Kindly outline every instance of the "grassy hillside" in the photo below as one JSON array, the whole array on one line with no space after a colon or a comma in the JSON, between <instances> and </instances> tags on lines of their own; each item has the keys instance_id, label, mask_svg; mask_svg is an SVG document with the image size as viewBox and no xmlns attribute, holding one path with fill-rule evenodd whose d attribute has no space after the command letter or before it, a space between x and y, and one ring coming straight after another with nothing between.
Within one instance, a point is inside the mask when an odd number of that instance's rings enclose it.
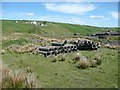
<instances>
[{"instance_id":1,"label":"grassy hillside","mask_svg":"<svg viewBox=\"0 0 120 90\"><path fill-rule=\"evenodd\" d=\"M70 30L72 33L80 33L80 35L84 35L97 32L102 31L104 31L100 28L96 27L85 26L79 25L74 25L70 24L69 24L60 23L56 25L59 25Z\"/></svg>"},{"instance_id":2,"label":"grassy hillside","mask_svg":"<svg viewBox=\"0 0 120 90\"><path fill-rule=\"evenodd\" d=\"M2 28L3 34L8 34L14 32L26 33L30 33L45 34L59 34L57 35L64 34L68 34L79 33L81 35L85 35L98 32L101 32L109 29L110 30L116 31L119 29L115 28L109 28L111 29L107 28L103 28L91 26L80 25L76 25L64 23L60 23L46 22L47 26L33 25L29 24L25 24L26 21L21 21L21 23L15 23L15 21L13 20L9 21L11 20L3 20L2 23ZM38 21L41 22L42 24L42 21Z\"/></svg>"},{"instance_id":3,"label":"grassy hillside","mask_svg":"<svg viewBox=\"0 0 120 90\"><path fill-rule=\"evenodd\" d=\"M2 24L2 28L3 34L5 34L15 32L26 33L30 33L45 34L62 34L66 33L67 34L71 34L71 33L68 29L56 24L47 22L47 26L43 26L37 25L37 26L29 24L17 23L14 22L16 21L3 21Z\"/></svg>"},{"instance_id":4,"label":"grassy hillside","mask_svg":"<svg viewBox=\"0 0 120 90\"><path fill-rule=\"evenodd\" d=\"M61 36L63 35L67 35L77 33L81 33L79 34L84 36L81 37L86 37L84 35L103 31L108 30L109 28L103 28L90 26L80 25L75 25L64 23L46 22L47 26L34 25L22 23L23 22L27 22L25 21L20 21L21 23L15 23L15 21L5 21L5 19L2 23L2 32L3 36L0 40L2 41L2 44L0 44L5 51L5 52L2 56L2 61L3 63L8 65L13 71L17 70L19 71L21 70L26 71L26 68L29 67L33 73L37 76L37 82L35 82L38 88L42 87L43 88L118 88L118 77L118 50L114 49L106 48L103 46L97 50L89 51L85 50L78 50L77 52L73 52L64 54L64 61L59 60L61 58L63 54L59 54L56 61L54 62L56 58L56 56L45 57L41 54L36 54L32 52L23 53L19 53L12 51L8 50L8 48L12 45L23 45L21 46L32 44L40 46L43 45L49 45L52 39L56 39L60 41L66 39L67 36L63 37ZM80 56L79 54L80 57L85 57L86 58L88 63L91 65L91 62L95 60L95 57L99 55L102 62L101 64L96 67L91 67L91 66L85 69L80 68L76 67L81 63L79 61L75 62L74 59L79 52ZM118 40L118 38L116 37L111 37L110 40ZM111 30L116 31L119 29L115 28L110 28L110 31ZM50 38L49 35L53 36L55 35L58 37ZM91 39L97 42L101 40L98 39ZM106 42L107 40L102 39L101 42ZM34 41L32 41L36 39L36 40L40 40L40 42ZM46 35L46 37L42 37L42 35ZM72 38L70 37L67 39L69 40ZM38 21L42 23L44 22L40 21Z\"/></svg>"}]
</instances>

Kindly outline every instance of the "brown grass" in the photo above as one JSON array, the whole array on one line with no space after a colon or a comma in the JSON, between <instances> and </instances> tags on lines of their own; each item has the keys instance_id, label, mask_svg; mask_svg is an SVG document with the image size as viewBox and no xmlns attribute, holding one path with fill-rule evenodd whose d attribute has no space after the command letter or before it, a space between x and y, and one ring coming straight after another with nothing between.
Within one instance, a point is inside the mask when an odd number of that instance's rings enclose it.
<instances>
[{"instance_id":1,"label":"brown grass","mask_svg":"<svg viewBox=\"0 0 120 90\"><path fill-rule=\"evenodd\" d=\"M92 60L91 65L91 67L97 67L97 61L96 60Z\"/></svg>"},{"instance_id":2,"label":"brown grass","mask_svg":"<svg viewBox=\"0 0 120 90\"><path fill-rule=\"evenodd\" d=\"M35 78L36 78L34 74L35 73L29 72L24 72L19 70L15 70L15 71L9 69L7 66L3 65L4 66L0 67L0 72L2 75L2 76L0 84L1 86L0 87L3 88L35 88L36 87L35 82Z\"/></svg>"},{"instance_id":3,"label":"brown grass","mask_svg":"<svg viewBox=\"0 0 120 90\"><path fill-rule=\"evenodd\" d=\"M61 54L59 57L59 61L65 61L65 54Z\"/></svg>"},{"instance_id":4,"label":"brown grass","mask_svg":"<svg viewBox=\"0 0 120 90\"><path fill-rule=\"evenodd\" d=\"M75 61L79 61L81 58L81 53L76 53L76 54L74 58Z\"/></svg>"},{"instance_id":5,"label":"brown grass","mask_svg":"<svg viewBox=\"0 0 120 90\"><path fill-rule=\"evenodd\" d=\"M80 68L85 69L89 67L89 63L87 59L84 57L82 57L79 61L78 68Z\"/></svg>"},{"instance_id":6,"label":"brown grass","mask_svg":"<svg viewBox=\"0 0 120 90\"><path fill-rule=\"evenodd\" d=\"M95 58L93 59L96 60L96 64L99 65L102 63L101 55L97 54Z\"/></svg>"}]
</instances>

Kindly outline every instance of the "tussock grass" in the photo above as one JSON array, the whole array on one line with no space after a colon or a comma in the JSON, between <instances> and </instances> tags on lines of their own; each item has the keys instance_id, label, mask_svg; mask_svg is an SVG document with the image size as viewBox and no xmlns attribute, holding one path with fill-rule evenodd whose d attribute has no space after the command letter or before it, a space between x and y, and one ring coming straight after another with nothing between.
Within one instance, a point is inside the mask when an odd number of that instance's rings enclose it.
<instances>
[{"instance_id":1,"label":"tussock grass","mask_svg":"<svg viewBox=\"0 0 120 90\"><path fill-rule=\"evenodd\" d=\"M80 60L82 56L81 53L76 53L76 54L73 60L78 61Z\"/></svg>"},{"instance_id":2,"label":"tussock grass","mask_svg":"<svg viewBox=\"0 0 120 90\"><path fill-rule=\"evenodd\" d=\"M6 51L3 49L1 50L0 51L1 56L2 55L5 54Z\"/></svg>"},{"instance_id":3,"label":"tussock grass","mask_svg":"<svg viewBox=\"0 0 120 90\"><path fill-rule=\"evenodd\" d=\"M80 58L79 62L77 67L80 68L85 69L89 67L89 63L86 57L85 58L84 56Z\"/></svg>"},{"instance_id":4,"label":"tussock grass","mask_svg":"<svg viewBox=\"0 0 120 90\"><path fill-rule=\"evenodd\" d=\"M27 68L27 72L19 71L21 70L16 70L14 71L8 68L7 66L3 65L1 68L0 66L1 70L0 68L0 73L2 73L2 79L0 83L2 89L3 88L35 88L36 87L35 82L36 77L34 73L30 72L30 69Z\"/></svg>"},{"instance_id":5,"label":"tussock grass","mask_svg":"<svg viewBox=\"0 0 120 90\"><path fill-rule=\"evenodd\" d=\"M79 65L78 63L78 68L80 68L85 69L89 67L88 62L85 60L80 60Z\"/></svg>"},{"instance_id":6,"label":"tussock grass","mask_svg":"<svg viewBox=\"0 0 120 90\"><path fill-rule=\"evenodd\" d=\"M92 60L91 65L91 67L97 67L97 61L96 60Z\"/></svg>"},{"instance_id":7,"label":"tussock grass","mask_svg":"<svg viewBox=\"0 0 120 90\"><path fill-rule=\"evenodd\" d=\"M58 60L58 56L54 56L53 60L52 61L52 62L56 62Z\"/></svg>"},{"instance_id":8,"label":"tussock grass","mask_svg":"<svg viewBox=\"0 0 120 90\"><path fill-rule=\"evenodd\" d=\"M27 44L23 46L14 44L12 45L11 45L5 49L12 53L14 52L18 54L31 53L32 52L34 54L38 54L37 49L36 51L37 45L31 44Z\"/></svg>"},{"instance_id":9,"label":"tussock grass","mask_svg":"<svg viewBox=\"0 0 120 90\"><path fill-rule=\"evenodd\" d=\"M95 61L96 59L96 64L99 65L102 63L101 55L97 54L94 59Z\"/></svg>"},{"instance_id":10,"label":"tussock grass","mask_svg":"<svg viewBox=\"0 0 120 90\"><path fill-rule=\"evenodd\" d=\"M66 57L65 59L65 54L61 54L59 57L59 61L65 61Z\"/></svg>"}]
</instances>

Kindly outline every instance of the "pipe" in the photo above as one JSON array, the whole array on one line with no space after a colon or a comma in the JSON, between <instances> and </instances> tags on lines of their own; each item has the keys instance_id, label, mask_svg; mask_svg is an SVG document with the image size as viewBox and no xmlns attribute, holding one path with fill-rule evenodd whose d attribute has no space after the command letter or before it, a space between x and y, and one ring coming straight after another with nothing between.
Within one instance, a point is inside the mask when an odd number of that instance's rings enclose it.
<instances>
[{"instance_id":1,"label":"pipe","mask_svg":"<svg viewBox=\"0 0 120 90\"><path fill-rule=\"evenodd\" d=\"M63 53L68 53L68 51L69 50L65 49L64 48Z\"/></svg>"},{"instance_id":2,"label":"pipe","mask_svg":"<svg viewBox=\"0 0 120 90\"><path fill-rule=\"evenodd\" d=\"M64 43L52 42L51 45L54 46L64 46Z\"/></svg>"},{"instance_id":3,"label":"pipe","mask_svg":"<svg viewBox=\"0 0 120 90\"><path fill-rule=\"evenodd\" d=\"M73 50L70 49L68 49L68 53L69 53Z\"/></svg>"},{"instance_id":4,"label":"pipe","mask_svg":"<svg viewBox=\"0 0 120 90\"><path fill-rule=\"evenodd\" d=\"M51 51L53 49L46 47L39 47L38 49L41 51Z\"/></svg>"},{"instance_id":5,"label":"pipe","mask_svg":"<svg viewBox=\"0 0 120 90\"><path fill-rule=\"evenodd\" d=\"M40 51L38 52L42 54L46 57L50 55L50 52Z\"/></svg>"},{"instance_id":6,"label":"pipe","mask_svg":"<svg viewBox=\"0 0 120 90\"><path fill-rule=\"evenodd\" d=\"M63 48L60 46L58 46L58 50L61 50Z\"/></svg>"},{"instance_id":7,"label":"pipe","mask_svg":"<svg viewBox=\"0 0 120 90\"><path fill-rule=\"evenodd\" d=\"M56 53L54 51L50 51L50 54L53 55Z\"/></svg>"},{"instance_id":8,"label":"pipe","mask_svg":"<svg viewBox=\"0 0 120 90\"><path fill-rule=\"evenodd\" d=\"M50 47L52 51L55 50L57 50L59 48L55 46L52 46Z\"/></svg>"},{"instance_id":9,"label":"pipe","mask_svg":"<svg viewBox=\"0 0 120 90\"><path fill-rule=\"evenodd\" d=\"M60 53L56 50L54 51L55 55L59 54Z\"/></svg>"}]
</instances>

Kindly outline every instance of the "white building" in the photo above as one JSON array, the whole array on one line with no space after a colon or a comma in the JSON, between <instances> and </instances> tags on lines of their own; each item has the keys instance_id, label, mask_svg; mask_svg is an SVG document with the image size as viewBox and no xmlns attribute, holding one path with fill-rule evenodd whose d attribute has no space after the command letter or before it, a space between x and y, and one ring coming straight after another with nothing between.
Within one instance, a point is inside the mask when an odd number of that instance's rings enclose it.
<instances>
[{"instance_id":1,"label":"white building","mask_svg":"<svg viewBox=\"0 0 120 90\"><path fill-rule=\"evenodd\" d=\"M31 24L37 25L37 23L38 22L35 21L31 22Z\"/></svg>"},{"instance_id":2,"label":"white building","mask_svg":"<svg viewBox=\"0 0 120 90\"><path fill-rule=\"evenodd\" d=\"M15 23L18 23L18 21L15 21Z\"/></svg>"}]
</instances>

